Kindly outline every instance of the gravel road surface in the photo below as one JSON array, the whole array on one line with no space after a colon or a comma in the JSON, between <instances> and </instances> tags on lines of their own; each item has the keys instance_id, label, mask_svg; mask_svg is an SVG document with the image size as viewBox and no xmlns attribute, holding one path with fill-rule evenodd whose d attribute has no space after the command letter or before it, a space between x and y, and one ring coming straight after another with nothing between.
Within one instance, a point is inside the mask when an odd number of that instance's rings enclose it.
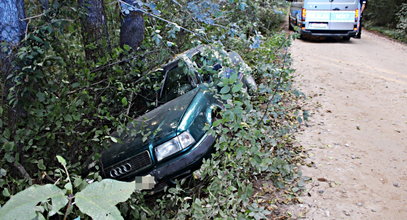
<instances>
[{"instance_id":1,"label":"gravel road surface","mask_svg":"<svg viewBox=\"0 0 407 220\"><path fill-rule=\"evenodd\" d=\"M291 51L296 71L299 76L297 82L302 91L310 98L308 108L312 114L310 120L297 137L298 141L308 150L310 165L302 168L304 175L312 178L302 199L303 203L293 209L296 217L304 216L308 219L407 219L407 46L366 31L360 39L352 39L348 42L336 40L307 41L299 40L294 41Z\"/></svg>"}]
</instances>

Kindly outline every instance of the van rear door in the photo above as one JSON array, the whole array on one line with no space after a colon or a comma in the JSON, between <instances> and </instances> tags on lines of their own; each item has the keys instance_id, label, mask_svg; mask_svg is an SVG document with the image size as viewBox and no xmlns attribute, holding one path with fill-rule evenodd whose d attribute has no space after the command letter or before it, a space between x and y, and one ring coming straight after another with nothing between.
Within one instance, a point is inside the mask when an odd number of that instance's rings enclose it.
<instances>
[{"instance_id":1,"label":"van rear door","mask_svg":"<svg viewBox=\"0 0 407 220\"><path fill-rule=\"evenodd\" d=\"M355 10L358 9L358 0L332 0L331 5L332 10L331 13L331 18L329 26L329 29L334 30L353 30L355 24Z\"/></svg>"},{"instance_id":2,"label":"van rear door","mask_svg":"<svg viewBox=\"0 0 407 220\"><path fill-rule=\"evenodd\" d=\"M325 30L329 30L330 14L332 4L330 0L309 0L304 2L304 7L306 10L306 29Z\"/></svg>"}]
</instances>

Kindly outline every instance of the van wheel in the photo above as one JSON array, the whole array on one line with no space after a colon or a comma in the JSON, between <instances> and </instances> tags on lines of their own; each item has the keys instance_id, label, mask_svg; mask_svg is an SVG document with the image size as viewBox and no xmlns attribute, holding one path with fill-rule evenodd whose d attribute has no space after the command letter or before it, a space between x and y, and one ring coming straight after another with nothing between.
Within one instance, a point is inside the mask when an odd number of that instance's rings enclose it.
<instances>
[{"instance_id":1,"label":"van wheel","mask_svg":"<svg viewBox=\"0 0 407 220\"><path fill-rule=\"evenodd\" d=\"M349 41L350 39L350 37L346 36L347 37L343 37L344 42L345 41Z\"/></svg>"}]
</instances>

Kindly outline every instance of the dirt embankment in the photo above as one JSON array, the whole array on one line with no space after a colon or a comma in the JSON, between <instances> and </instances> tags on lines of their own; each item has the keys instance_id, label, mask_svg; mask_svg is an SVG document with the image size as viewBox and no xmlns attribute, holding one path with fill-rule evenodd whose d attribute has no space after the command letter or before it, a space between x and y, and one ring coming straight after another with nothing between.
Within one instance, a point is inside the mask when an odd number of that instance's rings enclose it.
<instances>
[{"instance_id":1,"label":"dirt embankment","mask_svg":"<svg viewBox=\"0 0 407 220\"><path fill-rule=\"evenodd\" d=\"M299 75L298 84L303 92L312 98L308 107L312 115L308 125L296 138L309 152L312 163L310 167L303 167L303 174L312 178L302 199L304 203L294 207L293 212L298 216L304 215L306 219L407 219L407 46L365 31L361 40L353 39L349 42L337 41L323 41L315 42L296 40L292 48L294 67Z\"/></svg>"}]
</instances>

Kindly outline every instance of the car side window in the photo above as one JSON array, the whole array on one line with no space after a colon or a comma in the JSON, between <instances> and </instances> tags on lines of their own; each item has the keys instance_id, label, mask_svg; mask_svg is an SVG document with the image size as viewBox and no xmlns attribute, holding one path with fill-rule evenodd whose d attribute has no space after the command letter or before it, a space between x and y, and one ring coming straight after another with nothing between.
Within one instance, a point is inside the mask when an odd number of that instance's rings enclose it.
<instances>
[{"instance_id":1,"label":"car side window","mask_svg":"<svg viewBox=\"0 0 407 220\"><path fill-rule=\"evenodd\" d=\"M192 79L188 75L188 73L184 72L184 66L181 66L177 65L166 73L164 85L160 95L160 103L164 103L183 95L194 88L191 82Z\"/></svg>"}]
</instances>

